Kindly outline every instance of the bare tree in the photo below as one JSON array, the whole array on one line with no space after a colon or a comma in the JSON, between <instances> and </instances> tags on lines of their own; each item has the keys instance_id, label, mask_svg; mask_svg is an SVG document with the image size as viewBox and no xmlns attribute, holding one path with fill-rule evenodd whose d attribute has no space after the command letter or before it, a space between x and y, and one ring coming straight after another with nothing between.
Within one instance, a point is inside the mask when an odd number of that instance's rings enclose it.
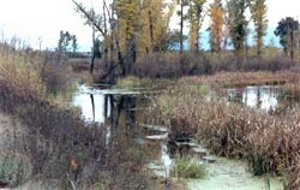
<instances>
[{"instance_id":1,"label":"bare tree","mask_svg":"<svg viewBox=\"0 0 300 190\"><path fill-rule=\"evenodd\" d=\"M74 0L72 0L76 7L78 12L81 14L88 24L94 28L96 32L100 33L99 38L101 37L103 41L104 57L105 64L109 64L107 71L99 78L103 80L108 78L111 83L114 79L114 72L118 65L119 65L122 71L122 75L124 76L127 74L123 56L121 52L118 38L116 34L117 18L115 7L115 2L114 0L108 5L106 0L102 0L102 11L101 15L95 16L91 10L89 11L81 4ZM115 62L115 53L117 56L117 65ZM93 72L93 66L91 63L91 72ZM108 21L107 19L108 16Z\"/></svg>"}]
</instances>

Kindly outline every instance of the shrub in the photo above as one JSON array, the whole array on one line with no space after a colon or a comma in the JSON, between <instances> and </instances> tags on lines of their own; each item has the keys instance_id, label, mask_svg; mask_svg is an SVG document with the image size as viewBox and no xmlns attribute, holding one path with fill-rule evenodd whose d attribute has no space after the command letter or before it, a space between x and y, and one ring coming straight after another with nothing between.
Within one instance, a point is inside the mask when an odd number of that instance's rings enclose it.
<instances>
[{"instance_id":1,"label":"shrub","mask_svg":"<svg viewBox=\"0 0 300 190\"><path fill-rule=\"evenodd\" d=\"M15 187L28 181L29 180L31 176L32 168L29 158L25 156L20 154L2 150L0 154L0 182L4 182L8 183L7 185L11 187Z\"/></svg>"},{"instance_id":2,"label":"shrub","mask_svg":"<svg viewBox=\"0 0 300 190\"><path fill-rule=\"evenodd\" d=\"M12 88L16 89L21 96L26 96L30 94L40 97L44 97L46 94L46 90L47 88L41 79L40 73L35 70L33 66L29 62L25 61L19 56L13 53L9 53L6 55L2 55L0 59L0 80L2 83L9 84L11 88Z\"/></svg>"}]
</instances>

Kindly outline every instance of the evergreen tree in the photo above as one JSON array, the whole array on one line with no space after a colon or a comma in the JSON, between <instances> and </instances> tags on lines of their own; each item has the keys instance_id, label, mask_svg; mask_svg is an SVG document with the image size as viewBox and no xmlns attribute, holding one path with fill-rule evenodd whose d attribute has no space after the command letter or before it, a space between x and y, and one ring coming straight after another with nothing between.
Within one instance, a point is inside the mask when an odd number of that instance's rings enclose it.
<instances>
[{"instance_id":1,"label":"evergreen tree","mask_svg":"<svg viewBox=\"0 0 300 190\"><path fill-rule=\"evenodd\" d=\"M296 34L298 33L299 29L299 22L290 17L285 17L287 18L283 19L279 22L277 27L274 33L277 37L278 35L280 39L280 44L284 47L284 51L288 54L289 53L292 60L294 59L294 48L295 48L297 43L297 39Z\"/></svg>"}]
</instances>

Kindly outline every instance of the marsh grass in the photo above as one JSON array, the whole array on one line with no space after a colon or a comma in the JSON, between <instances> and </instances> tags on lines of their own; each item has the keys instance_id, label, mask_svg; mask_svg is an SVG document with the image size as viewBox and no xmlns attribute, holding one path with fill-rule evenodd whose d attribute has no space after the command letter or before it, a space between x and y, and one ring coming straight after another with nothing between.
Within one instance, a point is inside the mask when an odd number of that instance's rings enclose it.
<instances>
[{"instance_id":1,"label":"marsh grass","mask_svg":"<svg viewBox=\"0 0 300 190\"><path fill-rule=\"evenodd\" d=\"M143 78L139 78L132 76L128 76L130 77L122 78L118 79L117 84L113 86L114 88L127 89L138 89L157 90L162 89L167 87L168 86L176 84L177 80L175 79L172 80L168 79L155 79Z\"/></svg>"},{"instance_id":2,"label":"marsh grass","mask_svg":"<svg viewBox=\"0 0 300 190\"><path fill-rule=\"evenodd\" d=\"M200 165L196 160L185 158L187 159L177 158L175 161L171 170L170 173L172 177L180 178L193 179L197 179L204 178L207 176L207 172L204 166Z\"/></svg>"},{"instance_id":3,"label":"marsh grass","mask_svg":"<svg viewBox=\"0 0 300 190\"><path fill-rule=\"evenodd\" d=\"M207 145L215 154L226 157L242 159L248 161L249 170L256 176L260 176L266 174L274 175L291 176L286 189L296 189L300 187L298 182L299 176L297 163L298 163L300 144L300 138L299 117L300 107L295 105L292 109L286 109L287 113L282 115L270 114L252 109L236 103L230 103L218 98L213 98L207 99L206 90L202 91L197 91L187 86L206 84L214 85L214 82L210 83L211 79L201 79L194 77L183 79L182 85L173 86L164 91L157 99L157 103L150 115L155 118L164 125L169 127L171 132L170 138L181 136L185 136L187 133L193 136L199 141ZM298 82L298 77L288 75L289 72L282 74L282 78L291 79ZM217 80L222 80L222 76ZM271 76L269 73L265 76Z\"/></svg>"}]
</instances>

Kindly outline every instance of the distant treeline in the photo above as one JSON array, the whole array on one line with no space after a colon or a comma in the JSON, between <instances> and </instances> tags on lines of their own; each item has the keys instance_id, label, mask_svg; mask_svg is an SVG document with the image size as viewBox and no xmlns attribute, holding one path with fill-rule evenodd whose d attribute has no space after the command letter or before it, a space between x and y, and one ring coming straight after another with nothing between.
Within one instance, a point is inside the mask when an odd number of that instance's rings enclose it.
<instances>
[{"instance_id":1,"label":"distant treeline","mask_svg":"<svg viewBox=\"0 0 300 190\"><path fill-rule=\"evenodd\" d=\"M123 0L101 1L98 9L86 8L85 5L73 0L77 10L85 20L85 23L90 25L93 29L94 38L93 42L94 46L93 56L98 46L101 50L103 62L107 65L107 73L103 76L109 76L117 70L119 70L122 77L128 75L132 70L137 60L145 55L156 53L163 53L174 50L174 47L179 47L178 52L182 55L184 51L184 42L187 40L189 45L188 50L190 54L198 54L202 51L200 41L203 28L204 19L208 18L209 22L207 30L209 33L210 50L215 56L228 51L227 47L232 46L236 56L248 56L249 49L254 50L257 57L263 56L265 52L265 45L263 39L266 33L268 26L266 0L226 0L228 1L216 0L211 1L203 0L178 0L174 1L154 0L137 0L127 1ZM294 49L299 46L299 23L292 18L287 18L281 20L274 34L280 37L280 42L284 49L287 55L294 59ZM248 43L248 37L250 34L250 23L254 26L254 36L255 46L251 47ZM175 16L178 21L178 28L173 31L170 27L171 18ZM184 61L180 58L181 68L185 68ZM95 43L98 39L100 42L100 47ZM188 36L184 33L188 27ZM93 70L93 64L91 64L91 73ZM246 15L250 11L250 17Z\"/></svg>"}]
</instances>

